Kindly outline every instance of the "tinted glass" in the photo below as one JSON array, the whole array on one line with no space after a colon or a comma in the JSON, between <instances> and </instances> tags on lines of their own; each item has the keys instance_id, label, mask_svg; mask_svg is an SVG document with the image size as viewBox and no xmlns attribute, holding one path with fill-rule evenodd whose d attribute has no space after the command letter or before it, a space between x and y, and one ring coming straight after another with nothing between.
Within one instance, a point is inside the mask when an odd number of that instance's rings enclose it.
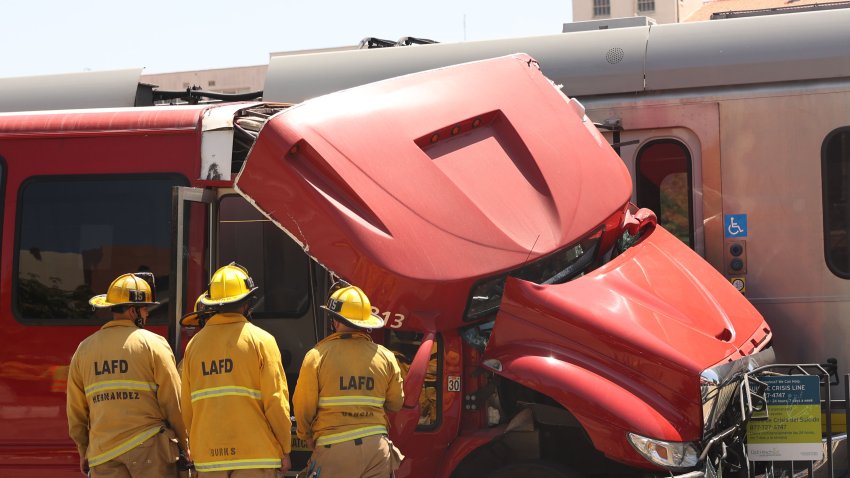
<instances>
[{"instance_id":1,"label":"tinted glass","mask_svg":"<svg viewBox=\"0 0 850 478\"><path fill-rule=\"evenodd\" d=\"M830 133L824 142L822 149L822 166L824 226L825 255L828 266L832 272L841 277L850 278L850 237L848 237L850 226L850 128L843 128Z\"/></svg>"},{"instance_id":2,"label":"tinted glass","mask_svg":"<svg viewBox=\"0 0 850 478\"><path fill-rule=\"evenodd\" d=\"M247 268L259 289L259 300L253 312L256 317L301 317L308 309L308 257L298 245L275 225L240 196L223 197L220 202L219 247L219 264L225 264L234 261Z\"/></svg>"},{"instance_id":3,"label":"tinted glass","mask_svg":"<svg viewBox=\"0 0 850 478\"><path fill-rule=\"evenodd\" d=\"M657 214L659 223L683 242L693 247L691 167L691 159L687 149L680 142L669 140L649 142L639 151L636 163L636 188L638 205L653 210Z\"/></svg>"},{"instance_id":4,"label":"tinted glass","mask_svg":"<svg viewBox=\"0 0 850 478\"><path fill-rule=\"evenodd\" d=\"M88 319L96 316L88 302L93 295L105 293L112 280L125 272L152 271L156 280L156 299L164 305L151 308L151 322L164 321L167 311L168 276L170 269L170 247L171 187L186 183L178 176L143 177L119 176L90 177L78 178L39 178L25 183L20 194L16 296L18 316L27 319Z\"/></svg>"}]
</instances>

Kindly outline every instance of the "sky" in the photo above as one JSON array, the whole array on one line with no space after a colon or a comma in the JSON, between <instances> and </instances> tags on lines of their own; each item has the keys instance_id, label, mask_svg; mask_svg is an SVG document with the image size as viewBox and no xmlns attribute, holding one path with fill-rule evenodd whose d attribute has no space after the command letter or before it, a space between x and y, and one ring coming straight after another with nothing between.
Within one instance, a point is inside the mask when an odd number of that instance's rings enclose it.
<instances>
[{"instance_id":1,"label":"sky","mask_svg":"<svg viewBox=\"0 0 850 478\"><path fill-rule=\"evenodd\" d=\"M0 17L0 77L9 77L144 67L144 74L267 64L270 52L289 51L355 45L363 38L369 36L392 40L405 36L429 38L443 43L559 33L564 23L572 20L572 0L389 0L378 1L346 0L203 0L145 0L138 2L123 0L5 0Z\"/></svg>"}]
</instances>

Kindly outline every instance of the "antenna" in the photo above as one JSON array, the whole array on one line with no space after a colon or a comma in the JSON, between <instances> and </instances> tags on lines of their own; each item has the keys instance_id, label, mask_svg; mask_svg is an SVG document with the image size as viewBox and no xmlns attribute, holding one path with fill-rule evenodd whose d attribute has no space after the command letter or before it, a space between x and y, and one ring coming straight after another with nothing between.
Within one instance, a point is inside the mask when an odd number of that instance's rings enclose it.
<instances>
[{"instance_id":1,"label":"antenna","mask_svg":"<svg viewBox=\"0 0 850 478\"><path fill-rule=\"evenodd\" d=\"M466 14L464 14L463 17L463 40L465 41L467 40L466 29Z\"/></svg>"},{"instance_id":2,"label":"antenna","mask_svg":"<svg viewBox=\"0 0 850 478\"><path fill-rule=\"evenodd\" d=\"M529 258L532 253L535 246L539 239L540 235L541 234L538 234L530 250L529 251L527 256L524 262L524 264L527 263Z\"/></svg>"}]
</instances>

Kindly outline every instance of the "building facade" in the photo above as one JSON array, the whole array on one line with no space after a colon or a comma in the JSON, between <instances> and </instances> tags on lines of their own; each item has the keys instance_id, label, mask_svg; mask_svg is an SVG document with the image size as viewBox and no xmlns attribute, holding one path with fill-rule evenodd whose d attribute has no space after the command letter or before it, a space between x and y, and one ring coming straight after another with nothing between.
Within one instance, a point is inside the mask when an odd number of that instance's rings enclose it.
<instances>
[{"instance_id":1,"label":"building facade","mask_svg":"<svg viewBox=\"0 0 850 478\"><path fill-rule=\"evenodd\" d=\"M594 21L617 18L640 16L650 17L657 23L677 23L709 20L712 14L721 12L778 9L786 9L790 12L794 8L826 3L822 0L573 0L572 6L573 22Z\"/></svg>"},{"instance_id":2,"label":"building facade","mask_svg":"<svg viewBox=\"0 0 850 478\"><path fill-rule=\"evenodd\" d=\"M184 91L188 89L196 89L219 93L234 94L263 91L268 65L260 65L200 70L149 74L143 74L140 80L144 83L156 86L158 90L171 91ZM272 52L269 57L308 53L314 53L356 49L356 45L351 46L283 52ZM178 99L167 102L179 103Z\"/></svg>"},{"instance_id":3,"label":"building facade","mask_svg":"<svg viewBox=\"0 0 850 478\"><path fill-rule=\"evenodd\" d=\"M573 0L572 7L573 22L639 16L645 16L654 19L656 23L677 23L704 5L702 0Z\"/></svg>"},{"instance_id":4,"label":"building facade","mask_svg":"<svg viewBox=\"0 0 850 478\"><path fill-rule=\"evenodd\" d=\"M143 74L141 80L145 83L155 85L161 90L174 91L186 90L188 88L198 89L220 93L243 93L262 90L267 70L267 65L250 66L190 71L153 74Z\"/></svg>"}]
</instances>

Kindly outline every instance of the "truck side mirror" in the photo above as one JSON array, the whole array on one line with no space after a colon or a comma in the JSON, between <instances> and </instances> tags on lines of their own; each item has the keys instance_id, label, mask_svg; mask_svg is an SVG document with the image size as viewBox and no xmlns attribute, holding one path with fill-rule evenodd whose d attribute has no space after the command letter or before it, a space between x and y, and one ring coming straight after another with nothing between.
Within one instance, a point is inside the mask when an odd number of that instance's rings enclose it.
<instances>
[{"instance_id":1,"label":"truck side mirror","mask_svg":"<svg viewBox=\"0 0 850 478\"><path fill-rule=\"evenodd\" d=\"M645 208L641 208L633 214L629 211L626 211L626 215L624 221L624 226L629 234L633 236L639 236L647 233L651 233L657 225L657 217L655 213L649 209Z\"/></svg>"}]
</instances>

